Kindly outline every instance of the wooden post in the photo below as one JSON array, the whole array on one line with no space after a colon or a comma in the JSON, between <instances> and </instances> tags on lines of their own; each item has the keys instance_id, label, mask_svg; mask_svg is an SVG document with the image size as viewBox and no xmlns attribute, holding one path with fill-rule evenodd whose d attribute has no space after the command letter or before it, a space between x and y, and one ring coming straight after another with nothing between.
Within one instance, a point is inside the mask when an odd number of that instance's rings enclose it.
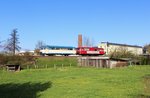
<instances>
[{"instance_id":1,"label":"wooden post","mask_svg":"<svg viewBox=\"0 0 150 98\"><path fill-rule=\"evenodd\" d=\"M3 67L3 70L5 70L5 67Z\"/></svg>"},{"instance_id":2,"label":"wooden post","mask_svg":"<svg viewBox=\"0 0 150 98\"><path fill-rule=\"evenodd\" d=\"M83 66L83 59L81 57L81 66Z\"/></svg>"},{"instance_id":3,"label":"wooden post","mask_svg":"<svg viewBox=\"0 0 150 98\"><path fill-rule=\"evenodd\" d=\"M82 58L82 66L84 66L84 60Z\"/></svg>"},{"instance_id":4,"label":"wooden post","mask_svg":"<svg viewBox=\"0 0 150 98\"><path fill-rule=\"evenodd\" d=\"M129 64L130 62L130 66L132 66L132 63L130 59Z\"/></svg>"},{"instance_id":5,"label":"wooden post","mask_svg":"<svg viewBox=\"0 0 150 98\"><path fill-rule=\"evenodd\" d=\"M100 59L98 59L98 66L100 69Z\"/></svg>"},{"instance_id":6,"label":"wooden post","mask_svg":"<svg viewBox=\"0 0 150 98\"><path fill-rule=\"evenodd\" d=\"M84 66L84 60L82 58L82 62L81 66Z\"/></svg>"},{"instance_id":7,"label":"wooden post","mask_svg":"<svg viewBox=\"0 0 150 98\"><path fill-rule=\"evenodd\" d=\"M18 71L20 71L21 67L20 69L20 65L19 64Z\"/></svg>"},{"instance_id":8,"label":"wooden post","mask_svg":"<svg viewBox=\"0 0 150 98\"><path fill-rule=\"evenodd\" d=\"M34 66L36 70L36 65L34 65Z\"/></svg>"},{"instance_id":9,"label":"wooden post","mask_svg":"<svg viewBox=\"0 0 150 98\"><path fill-rule=\"evenodd\" d=\"M89 66L89 59L86 59L86 66Z\"/></svg>"},{"instance_id":10,"label":"wooden post","mask_svg":"<svg viewBox=\"0 0 150 98\"><path fill-rule=\"evenodd\" d=\"M29 65L27 65L27 69L29 69Z\"/></svg>"},{"instance_id":11,"label":"wooden post","mask_svg":"<svg viewBox=\"0 0 150 98\"><path fill-rule=\"evenodd\" d=\"M56 69L56 64L54 64L54 69Z\"/></svg>"},{"instance_id":12,"label":"wooden post","mask_svg":"<svg viewBox=\"0 0 150 98\"><path fill-rule=\"evenodd\" d=\"M70 62L70 66L71 68L71 64Z\"/></svg>"},{"instance_id":13,"label":"wooden post","mask_svg":"<svg viewBox=\"0 0 150 98\"><path fill-rule=\"evenodd\" d=\"M111 66L111 60L109 58L108 63L109 69Z\"/></svg>"},{"instance_id":14,"label":"wooden post","mask_svg":"<svg viewBox=\"0 0 150 98\"><path fill-rule=\"evenodd\" d=\"M7 65L7 70L8 72L9 68Z\"/></svg>"},{"instance_id":15,"label":"wooden post","mask_svg":"<svg viewBox=\"0 0 150 98\"><path fill-rule=\"evenodd\" d=\"M99 65L98 61L100 60L96 59L96 65L97 69L99 66L97 65Z\"/></svg>"},{"instance_id":16,"label":"wooden post","mask_svg":"<svg viewBox=\"0 0 150 98\"><path fill-rule=\"evenodd\" d=\"M96 59L92 60L94 61L94 67L97 67L96 63Z\"/></svg>"},{"instance_id":17,"label":"wooden post","mask_svg":"<svg viewBox=\"0 0 150 98\"><path fill-rule=\"evenodd\" d=\"M63 69L63 65L62 63L62 67Z\"/></svg>"},{"instance_id":18,"label":"wooden post","mask_svg":"<svg viewBox=\"0 0 150 98\"><path fill-rule=\"evenodd\" d=\"M36 68L38 68L38 65L36 65Z\"/></svg>"}]
</instances>

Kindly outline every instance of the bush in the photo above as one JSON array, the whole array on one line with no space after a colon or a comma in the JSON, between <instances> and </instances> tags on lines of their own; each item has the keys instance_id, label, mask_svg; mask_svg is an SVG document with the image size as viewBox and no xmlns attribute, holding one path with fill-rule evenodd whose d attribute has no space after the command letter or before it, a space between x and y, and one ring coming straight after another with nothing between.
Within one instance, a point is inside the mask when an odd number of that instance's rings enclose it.
<instances>
[{"instance_id":1,"label":"bush","mask_svg":"<svg viewBox=\"0 0 150 98\"><path fill-rule=\"evenodd\" d=\"M127 51L127 50L123 48L118 48L120 49L117 49L113 51L109 54L110 58L116 58L114 59L123 58L135 58L137 56L135 55L130 51Z\"/></svg>"},{"instance_id":2,"label":"bush","mask_svg":"<svg viewBox=\"0 0 150 98\"><path fill-rule=\"evenodd\" d=\"M29 65L33 65L35 62L35 60L35 59L37 59L32 56L27 55L23 56L15 56L17 55L12 56L8 56L0 54L0 66L3 66L7 64L16 64L21 66L22 67Z\"/></svg>"},{"instance_id":3,"label":"bush","mask_svg":"<svg viewBox=\"0 0 150 98\"><path fill-rule=\"evenodd\" d=\"M141 66L142 65L150 65L150 58L142 56L143 57L140 57Z\"/></svg>"},{"instance_id":4,"label":"bush","mask_svg":"<svg viewBox=\"0 0 150 98\"><path fill-rule=\"evenodd\" d=\"M6 62L6 57L2 54L0 54L0 66L4 65L5 63L6 65L7 60Z\"/></svg>"}]
</instances>

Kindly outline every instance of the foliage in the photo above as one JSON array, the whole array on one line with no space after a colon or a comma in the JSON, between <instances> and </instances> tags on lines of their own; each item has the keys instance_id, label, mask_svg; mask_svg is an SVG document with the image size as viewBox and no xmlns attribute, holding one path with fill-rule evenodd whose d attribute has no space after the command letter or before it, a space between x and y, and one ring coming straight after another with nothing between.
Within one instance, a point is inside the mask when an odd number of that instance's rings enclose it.
<instances>
[{"instance_id":1,"label":"foliage","mask_svg":"<svg viewBox=\"0 0 150 98\"><path fill-rule=\"evenodd\" d=\"M35 49L34 52L36 55L40 55L41 54L40 49Z\"/></svg>"},{"instance_id":2,"label":"foliage","mask_svg":"<svg viewBox=\"0 0 150 98\"><path fill-rule=\"evenodd\" d=\"M5 55L1 54L0 55L0 66L4 65L6 62L6 60Z\"/></svg>"},{"instance_id":3,"label":"foliage","mask_svg":"<svg viewBox=\"0 0 150 98\"><path fill-rule=\"evenodd\" d=\"M20 36L16 33L18 33L17 29L14 29L10 35L11 36L9 40L8 38L6 45L4 49L9 51L10 52L14 55L15 55L15 52L20 50L21 48L18 44L20 43L19 40L18 36Z\"/></svg>"},{"instance_id":4,"label":"foliage","mask_svg":"<svg viewBox=\"0 0 150 98\"><path fill-rule=\"evenodd\" d=\"M35 65L36 61L37 57L36 59L33 55L32 57L29 53L27 53L23 56L21 56L22 59L21 68L27 68L27 66L31 66Z\"/></svg>"},{"instance_id":5,"label":"foliage","mask_svg":"<svg viewBox=\"0 0 150 98\"><path fill-rule=\"evenodd\" d=\"M150 65L150 58L144 56L140 56L142 57L139 57L141 64L142 65Z\"/></svg>"},{"instance_id":6,"label":"foliage","mask_svg":"<svg viewBox=\"0 0 150 98\"><path fill-rule=\"evenodd\" d=\"M150 66L131 66L129 67L110 69L84 68L70 67L54 69L55 68L41 69L35 69L23 70L20 72L15 73L3 71L1 69L0 74L0 94L1 98L20 98L18 97L25 98L140 98L139 95L145 96L149 96L144 98L149 98L150 96L148 93L145 93L144 88L145 84L144 83L143 77L149 74L150 74Z\"/></svg>"},{"instance_id":7,"label":"foliage","mask_svg":"<svg viewBox=\"0 0 150 98\"><path fill-rule=\"evenodd\" d=\"M6 64L16 64L21 65L22 63L22 57L18 56L6 56L7 62Z\"/></svg>"},{"instance_id":8,"label":"foliage","mask_svg":"<svg viewBox=\"0 0 150 98\"><path fill-rule=\"evenodd\" d=\"M21 65L21 67L29 65L33 65L35 62L36 57L35 59L33 56L27 55L23 56L11 55L4 55L0 54L0 66L2 66L6 64L16 64Z\"/></svg>"},{"instance_id":9,"label":"foliage","mask_svg":"<svg viewBox=\"0 0 150 98\"><path fill-rule=\"evenodd\" d=\"M0 49L3 49L3 45L1 43L5 41L3 40L2 42L0 39Z\"/></svg>"},{"instance_id":10,"label":"foliage","mask_svg":"<svg viewBox=\"0 0 150 98\"><path fill-rule=\"evenodd\" d=\"M125 48L119 48L117 49L116 49L109 54L110 58L135 58L137 56L134 54L130 51L129 51Z\"/></svg>"},{"instance_id":11,"label":"foliage","mask_svg":"<svg viewBox=\"0 0 150 98\"><path fill-rule=\"evenodd\" d=\"M148 45L145 45L143 49L144 51L144 53L146 53L150 54L150 44L146 44Z\"/></svg>"},{"instance_id":12,"label":"foliage","mask_svg":"<svg viewBox=\"0 0 150 98\"><path fill-rule=\"evenodd\" d=\"M35 64L38 68L45 68L47 65L47 68L54 67L55 64L56 67L60 67L64 66L62 67L73 66L77 66L77 59L72 57L73 58L59 57L38 57L38 58L33 56L29 56L31 55L27 53L23 56L18 56L16 55L12 56L0 55L0 65L11 64L17 64L21 65L21 68L25 68L24 69L28 67L31 69L31 68L35 68Z\"/></svg>"},{"instance_id":13,"label":"foliage","mask_svg":"<svg viewBox=\"0 0 150 98\"><path fill-rule=\"evenodd\" d=\"M37 55L41 55L41 52L40 51L45 44L43 41L38 41L35 47L34 53Z\"/></svg>"}]
</instances>

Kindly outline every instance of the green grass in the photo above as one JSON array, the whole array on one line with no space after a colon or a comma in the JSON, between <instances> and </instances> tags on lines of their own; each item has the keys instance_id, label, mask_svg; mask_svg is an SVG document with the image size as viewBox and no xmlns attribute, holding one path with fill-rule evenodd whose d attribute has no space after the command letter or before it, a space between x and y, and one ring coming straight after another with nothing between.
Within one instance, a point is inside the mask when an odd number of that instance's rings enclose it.
<instances>
[{"instance_id":1,"label":"green grass","mask_svg":"<svg viewBox=\"0 0 150 98\"><path fill-rule=\"evenodd\" d=\"M91 68L68 67L53 69L55 68L41 69L35 69L23 70L20 72L12 72L0 71L0 98L149 98L150 96L144 89L144 81L143 77L147 75L150 75L150 66L130 66L130 67L107 69L99 68L101 69Z\"/></svg>"},{"instance_id":2,"label":"green grass","mask_svg":"<svg viewBox=\"0 0 150 98\"><path fill-rule=\"evenodd\" d=\"M65 57L38 57L37 59L36 66L39 68L47 68L45 67L50 68L51 68L55 66L56 67L60 67L64 66L62 67L73 66L77 66L77 58L75 57L67 57L63 56ZM31 69L34 69L36 67L33 65L27 66ZM28 67L26 66L22 66L22 68L26 69Z\"/></svg>"}]
</instances>

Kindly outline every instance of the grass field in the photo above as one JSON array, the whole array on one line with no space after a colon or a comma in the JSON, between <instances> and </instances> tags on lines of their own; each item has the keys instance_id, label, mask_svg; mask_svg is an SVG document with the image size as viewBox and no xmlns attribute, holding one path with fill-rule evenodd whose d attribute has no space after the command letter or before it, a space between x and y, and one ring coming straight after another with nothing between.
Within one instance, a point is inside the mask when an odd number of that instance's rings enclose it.
<instances>
[{"instance_id":1,"label":"grass field","mask_svg":"<svg viewBox=\"0 0 150 98\"><path fill-rule=\"evenodd\" d=\"M150 66L129 66L129 67L110 69L106 69L100 68L102 69L90 68L68 67L53 69L55 68L41 69L33 69L23 70L20 72L8 72L0 70L0 98L150 98L149 91L145 91L144 86L145 85L143 77L147 75L150 75Z\"/></svg>"},{"instance_id":2,"label":"grass field","mask_svg":"<svg viewBox=\"0 0 150 98\"><path fill-rule=\"evenodd\" d=\"M57 67L62 67L63 66L64 67L77 66L77 58L75 57L68 57L64 56L62 57L58 57L52 56L54 57L38 57L37 59L36 66L39 68L54 68L54 66ZM22 66L22 68L27 69L28 66L30 69L35 69L35 66L34 65L31 65L27 66Z\"/></svg>"}]
</instances>

